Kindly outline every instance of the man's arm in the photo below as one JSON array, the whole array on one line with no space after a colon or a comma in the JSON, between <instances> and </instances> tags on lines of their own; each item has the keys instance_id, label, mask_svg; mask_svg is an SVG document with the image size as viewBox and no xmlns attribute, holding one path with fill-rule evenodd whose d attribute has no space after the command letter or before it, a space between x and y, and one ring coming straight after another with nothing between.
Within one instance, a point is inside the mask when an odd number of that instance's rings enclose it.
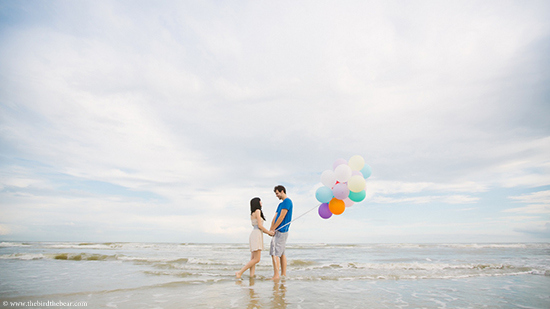
<instances>
[{"instance_id":1,"label":"man's arm","mask_svg":"<svg viewBox=\"0 0 550 309\"><path fill-rule=\"evenodd\" d=\"M282 209L281 212L281 214L278 219L272 226L271 230L273 231L277 229L284 219L285 218L288 211L287 209ZM274 218L275 220L275 217Z\"/></svg>"},{"instance_id":2,"label":"man's arm","mask_svg":"<svg viewBox=\"0 0 550 309\"><path fill-rule=\"evenodd\" d=\"M270 226L270 230L273 231L274 231L273 227L275 222L275 218L277 217L277 213L274 214L276 215L274 215Z\"/></svg>"}]
</instances>

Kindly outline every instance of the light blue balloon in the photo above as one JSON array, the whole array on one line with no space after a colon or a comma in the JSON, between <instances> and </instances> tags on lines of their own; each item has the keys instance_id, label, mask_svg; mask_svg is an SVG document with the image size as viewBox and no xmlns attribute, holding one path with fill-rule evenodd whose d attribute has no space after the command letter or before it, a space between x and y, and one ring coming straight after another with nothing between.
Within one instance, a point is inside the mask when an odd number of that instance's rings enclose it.
<instances>
[{"instance_id":1,"label":"light blue balloon","mask_svg":"<svg viewBox=\"0 0 550 309\"><path fill-rule=\"evenodd\" d=\"M319 202L324 203L328 203L333 198L333 194L331 189L329 187L323 186L319 188L318 188L315 194L316 197Z\"/></svg>"},{"instance_id":2,"label":"light blue balloon","mask_svg":"<svg viewBox=\"0 0 550 309\"><path fill-rule=\"evenodd\" d=\"M361 169L361 173L362 173L364 178L366 179L370 177L372 173L372 170L370 166L366 164L365 164L363 168Z\"/></svg>"},{"instance_id":3,"label":"light blue balloon","mask_svg":"<svg viewBox=\"0 0 550 309\"><path fill-rule=\"evenodd\" d=\"M364 189L363 191L357 192L350 191L349 195L349 199L355 202L360 202L364 200L366 196L366 192Z\"/></svg>"}]
</instances>

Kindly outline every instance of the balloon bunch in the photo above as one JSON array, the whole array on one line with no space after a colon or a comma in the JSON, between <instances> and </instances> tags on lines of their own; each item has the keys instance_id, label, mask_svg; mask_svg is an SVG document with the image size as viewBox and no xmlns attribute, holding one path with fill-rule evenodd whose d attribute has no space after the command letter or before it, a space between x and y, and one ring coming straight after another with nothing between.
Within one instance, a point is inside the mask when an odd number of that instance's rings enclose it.
<instances>
[{"instance_id":1,"label":"balloon bunch","mask_svg":"<svg viewBox=\"0 0 550 309\"><path fill-rule=\"evenodd\" d=\"M324 186L318 188L315 194L317 200L322 203L318 208L318 212L321 218L327 219L333 215L339 215L344 212L346 207L350 207L356 202L360 202L364 200L366 196L366 180L372 173L371 167L365 163L364 159L360 155L355 155L348 161L341 159L336 160L333 165L333 169L324 171L321 176L321 182Z\"/></svg>"}]
</instances>

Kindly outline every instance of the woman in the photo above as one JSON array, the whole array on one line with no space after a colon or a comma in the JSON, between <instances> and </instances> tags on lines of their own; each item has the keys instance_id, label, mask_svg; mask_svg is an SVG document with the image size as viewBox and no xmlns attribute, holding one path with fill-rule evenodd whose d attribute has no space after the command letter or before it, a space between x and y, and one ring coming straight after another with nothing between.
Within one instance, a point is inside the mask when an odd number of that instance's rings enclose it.
<instances>
[{"instance_id":1,"label":"woman","mask_svg":"<svg viewBox=\"0 0 550 309\"><path fill-rule=\"evenodd\" d=\"M235 273L236 277L240 279L243 273L248 269L250 269L250 277L254 277L255 273L255 266L260 260L261 256L261 252L263 249L263 233L265 233L272 236L271 232L263 226L263 221L265 221L264 215L262 211L262 204L260 198L256 197L250 201L251 217L251 221L254 228L251 233L249 238L249 242L251 254L251 260L239 271Z\"/></svg>"}]
</instances>

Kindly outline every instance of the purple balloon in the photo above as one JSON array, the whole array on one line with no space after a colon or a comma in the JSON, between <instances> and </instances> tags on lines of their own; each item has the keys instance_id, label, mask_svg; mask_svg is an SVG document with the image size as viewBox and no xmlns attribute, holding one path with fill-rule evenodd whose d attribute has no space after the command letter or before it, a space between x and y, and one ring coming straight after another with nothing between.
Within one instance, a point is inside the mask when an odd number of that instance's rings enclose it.
<instances>
[{"instance_id":1,"label":"purple balloon","mask_svg":"<svg viewBox=\"0 0 550 309\"><path fill-rule=\"evenodd\" d=\"M318 212L321 218L326 219L330 218L332 216L332 212L329 209L328 203L324 203L320 205L318 209Z\"/></svg>"},{"instance_id":2,"label":"purple balloon","mask_svg":"<svg viewBox=\"0 0 550 309\"><path fill-rule=\"evenodd\" d=\"M335 185L332 190L334 197L340 200L343 200L349 196L350 191L346 183L339 183Z\"/></svg>"},{"instance_id":3,"label":"purple balloon","mask_svg":"<svg viewBox=\"0 0 550 309\"><path fill-rule=\"evenodd\" d=\"M347 164L347 160L340 158L341 159L337 159L334 163L333 166L333 170L335 170L337 166L341 165L342 164Z\"/></svg>"}]
</instances>

